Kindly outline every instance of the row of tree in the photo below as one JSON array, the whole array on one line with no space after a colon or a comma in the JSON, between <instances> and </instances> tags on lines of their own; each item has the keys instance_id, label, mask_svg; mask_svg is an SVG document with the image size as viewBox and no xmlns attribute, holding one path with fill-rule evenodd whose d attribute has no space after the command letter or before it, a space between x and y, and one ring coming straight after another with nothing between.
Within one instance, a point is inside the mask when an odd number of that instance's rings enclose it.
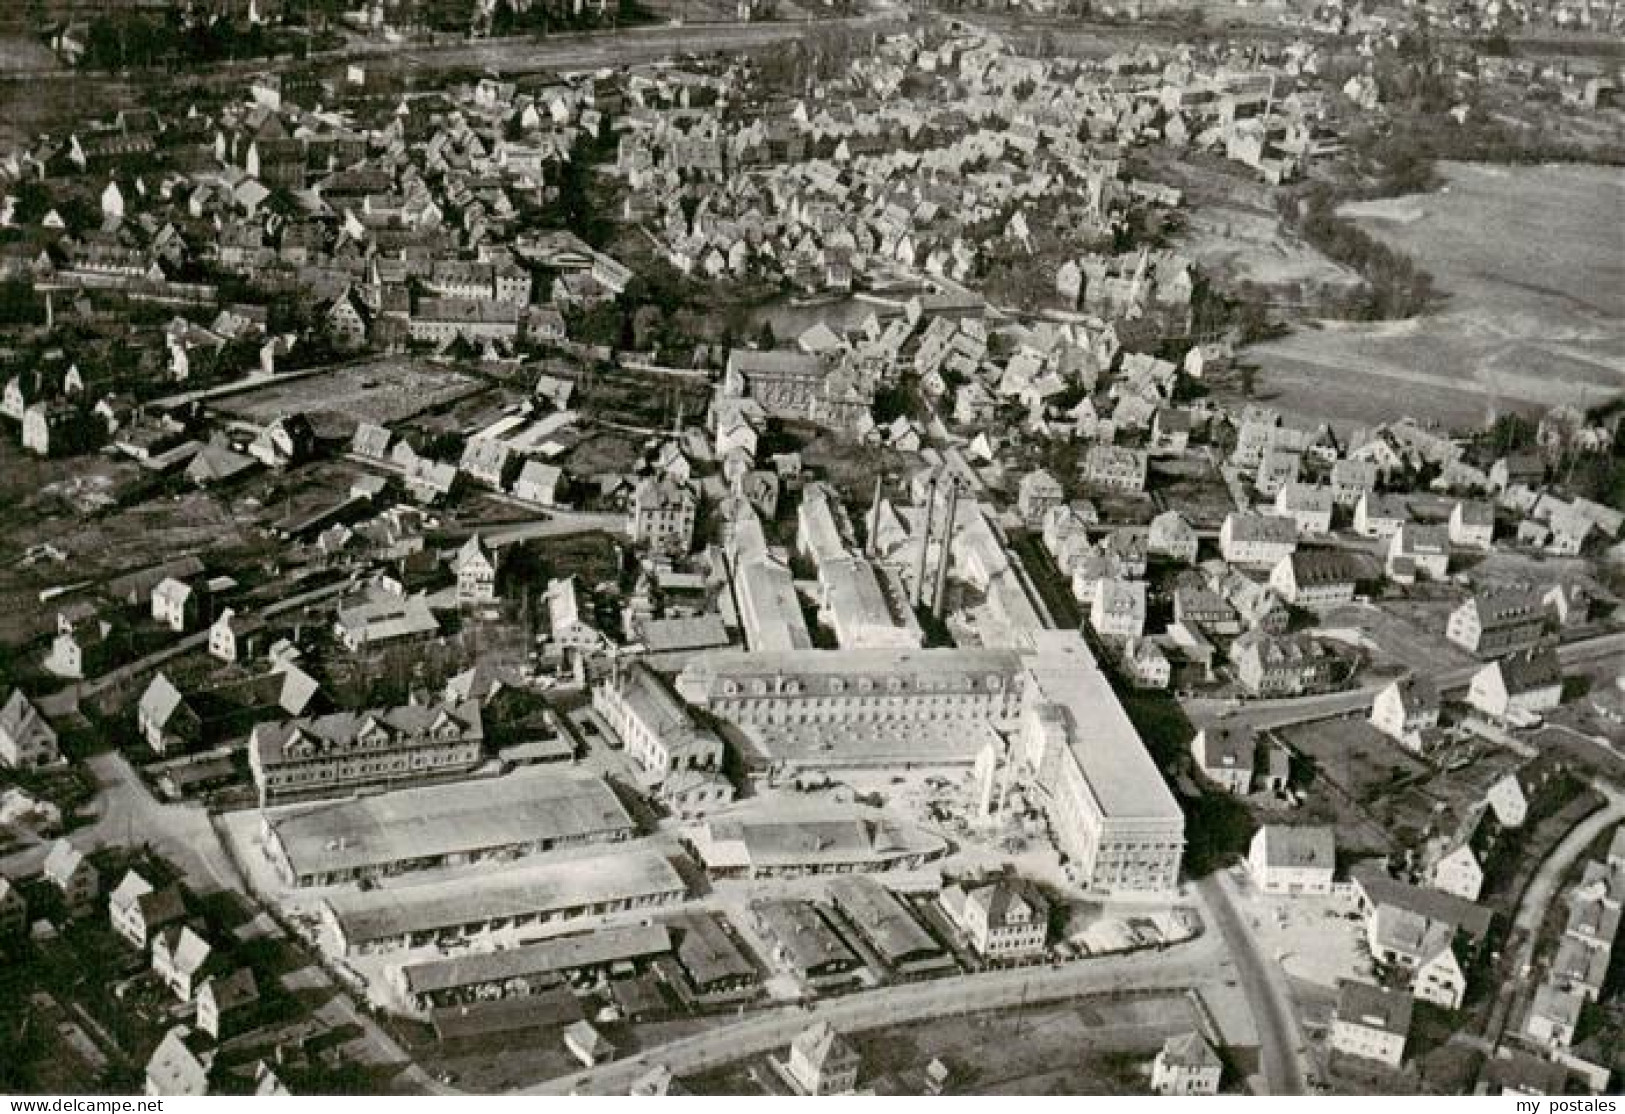
<instances>
[{"instance_id":1,"label":"row of tree","mask_svg":"<svg viewBox=\"0 0 1625 1114\"><path fill-rule=\"evenodd\" d=\"M1316 183L1302 194L1284 193L1277 197L1283 221L1321 253L1361 274L1365 288L1351 293L1330 308L1342 315L1357 320L1395 320L1413 317L1435 306L1439 297L1430 274L1405 253L1391 247L1336 212L1340 194L1326 183Z\"/></svg>"}]
</instances>

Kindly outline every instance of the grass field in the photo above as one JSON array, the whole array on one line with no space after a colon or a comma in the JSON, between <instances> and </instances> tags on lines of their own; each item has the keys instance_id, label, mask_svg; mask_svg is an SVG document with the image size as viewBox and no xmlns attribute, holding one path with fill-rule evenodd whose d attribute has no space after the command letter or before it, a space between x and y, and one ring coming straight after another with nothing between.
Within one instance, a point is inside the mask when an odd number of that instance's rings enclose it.
<instances>
[{"instance_id":1,"label":"grass field","mask_svg":"<svg viewBox=\"0 0 1625 1114\"><path fill-rule=\"evenodd\" d=\"M1280 734L1289 745L1314 762L1319 775L1334 783L1354 801L1365 803L1393 792L1399 784L1425 775L1428 767L1379 732L1362 718L1350 717L1314 722L1283 730Z\"/></svg>"},{"instance_id":2,"label":"grass field","mask_svg":"<svg viewBox=\"0 0 1625 1114\"><path fill-rule=\"evenodd\" d=\"M28 34L0 34L0 73L56 68L60 64L54 54L41 42Z\"/></svg>"},{"instance_id":3,"label":"grass field","mask_svg":"<svg viewBox=\"0 0 1625 1114\"><path fill-rule=\"evenodd\" d=\"M1578 166L1497 167L1474 164L1445 164L1446 186L1434 193L1345 208L1345 213L1382 240L1414 256L1447 298L1439 312L1413 321L1309 328L1249 350L1248 357L1260 366L1259 396L1288 412L1329 417L1345 427L1393 418L1403 411L1452 426L1478 426L1490 407L1533 411L1564 402L1597 405L1625 390L1625 185L1611 168Z\"/></svg>"}]
</instances>

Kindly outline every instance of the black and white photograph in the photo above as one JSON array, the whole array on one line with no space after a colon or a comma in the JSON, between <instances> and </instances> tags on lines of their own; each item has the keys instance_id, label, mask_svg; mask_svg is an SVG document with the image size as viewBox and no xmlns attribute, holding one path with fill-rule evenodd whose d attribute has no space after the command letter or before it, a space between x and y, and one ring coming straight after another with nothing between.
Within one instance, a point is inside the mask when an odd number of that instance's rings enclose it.
<instances>
[{"instance_id":1,"label":"black and white photograph","mask_svg":"<svg viewBox=\"0 0 1625 1114\"><path fill-rule=\"evenodd\" d=\"M335 1111L342 1095L476 1104L496 1098L1099 1097L1101 1102L1478 1098L1501 1112L1613 1111L1625 1077L1625 4L1619 0L0 0L0 1092L11 1111L151 1113L256 1098Z\"/></svg>"}]
</instances>

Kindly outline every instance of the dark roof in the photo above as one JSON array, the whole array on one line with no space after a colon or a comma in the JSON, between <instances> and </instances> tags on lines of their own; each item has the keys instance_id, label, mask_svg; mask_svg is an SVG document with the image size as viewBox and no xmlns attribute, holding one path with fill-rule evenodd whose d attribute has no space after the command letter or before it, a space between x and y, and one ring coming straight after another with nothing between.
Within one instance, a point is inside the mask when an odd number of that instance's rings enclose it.
<instances>
[{"instance_id":1,"label":"dark roof","mask_svg":"<svg viewBox=\"0 0 1625 1114\"><path fill-rule=\"evenodd\" d=\"M1367 862L1356 865L1350 872L1351 877L1372 905L1387 905L1413 912L1434 921L1452 924L1475 940L1481 939L1489 930L1493 914L1488 908L1438 890L1414 886L1389 877L1377 863Z\"/></svg>"},{"instance_id":2,"label":"dark roof","mask_svg":"<svg viewBox=\"0 0 1625 1114\"><path fill-rule=\"evenodd\" d=\"M1339 993L1335 1016L1340 1020L1379 1029L1392 1034L1409 1035L1414 999L1409 994L1354 980L1342 980L1339 985Z\"/></svg>"},{"instance_id":3,"label":"dark roof","mask_svg":"<svg viewBox=\"0 0 1625 1114\"><path fill-rule=\"evenodd\" d=\"M552 1027L570 1024L583 1018L582 1006L567 987L559 986L529 995L488 1002L433 1009L430 1013L430 1022L441 1040L484 1036L546 1026Z\"/></svg>"},{"instance_id":4,"label":"dark roof","mask_svg":"<svg viewBox=\"0 0 1625 1114\"><path fill-rule=\"evenodd\" d=\"M1364 576L1364 565L1355 555L1337 550L1299 550L1289 557L1294 579L1298 585L1356 582Z\"/></svg>"},{"instance_id":5,"label":"dark roof","mask_svg":"<svg viewBox=\"0 0 1625 1114\"><path fill-rule=\"evenodd\" d=\"M1548 648L1519 652L1502 659L1492 667L1499 669L1508 694L1518 694L1562 684L1563 677L1561 666L1554 651Z\"/></svg>"}]
</instances>

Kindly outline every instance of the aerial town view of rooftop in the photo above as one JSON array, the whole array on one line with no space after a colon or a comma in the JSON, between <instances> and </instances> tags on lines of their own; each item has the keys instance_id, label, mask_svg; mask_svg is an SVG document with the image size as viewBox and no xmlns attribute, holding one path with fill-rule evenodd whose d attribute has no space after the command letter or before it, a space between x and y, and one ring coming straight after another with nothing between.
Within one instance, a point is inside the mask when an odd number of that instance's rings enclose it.
<instances>
[{"instance_id":1,"label":"aerial town view of rooftop","mask_svg":"<svg viewBox=\"0 0 1625 1114\"><path fill-rule=\"evenodd\" d=\"M1625 1083L1625 4L1594 0L3 0L0 31L0 1094L139 1096L613 1096L1346 1095L1570 1096L1590 1111Z\"/></svg>"}]
</instances>

